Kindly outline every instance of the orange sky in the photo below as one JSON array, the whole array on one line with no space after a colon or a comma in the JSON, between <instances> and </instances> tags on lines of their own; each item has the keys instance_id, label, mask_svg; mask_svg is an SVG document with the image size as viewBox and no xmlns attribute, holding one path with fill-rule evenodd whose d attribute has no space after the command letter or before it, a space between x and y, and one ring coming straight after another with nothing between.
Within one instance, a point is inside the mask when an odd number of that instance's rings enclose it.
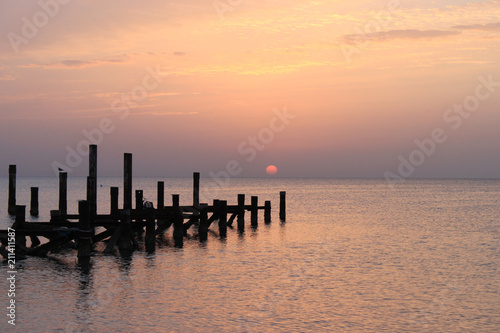
<instances>
[{"instance_id":1,"label":"orange sky","mask_svg":"<svg viewBox=\"0 0 500 333\"><path fill-rule=\"evenodd\" d=\"M429 139L434 128L442 128L448 138L412 173L411 177L500 177L500 87L496 88L456 130L443 117L448 109L474 95L481 76L500 83L500 1L299 1L295 0L215 1L117 1L43 0L45 10L36 2L2 1L0 6L0 170L7 170L7 164L17 163L20 175L53 175L54 161L66 166L73 175L85 175L87 165L83 162L70 167L66 161L68 152L87 139L82 131L96 133L104 119L109 128L99 141L99 171L101 175L121 175L123 152L135 153L134 171L137 175L186 176L197 169L204 174L225 169L228 161L237 160L243 169L237 176L265 176L265 166L275 163L281 176L362 177L383 177L386 171L397 173L400 155L407 159L416 148L415 140ZM248 162L251 137L264 138L277 109L296 116L257 151L255 158Z\"/></svg>"}]
</instances>

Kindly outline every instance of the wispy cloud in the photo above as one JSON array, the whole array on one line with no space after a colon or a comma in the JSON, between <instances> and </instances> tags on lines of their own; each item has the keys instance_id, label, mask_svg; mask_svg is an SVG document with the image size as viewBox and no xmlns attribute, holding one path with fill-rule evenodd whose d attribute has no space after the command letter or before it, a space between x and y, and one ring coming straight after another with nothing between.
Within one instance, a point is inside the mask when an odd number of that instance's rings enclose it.
<instances>
[{"instance_id":1,"label":"wispy cloud","mask_svg":"<svg viewBox=\"0 0 500 333\"><path fill-rule=\"evenodd\" d=\"M177 52L173 52L174 55L178 56L182 56L186 55L186 52L182 52L178 51Z\"/></svg>"},{"instance_id":2,"label":"wispy cloud","mask_svg":"<svg viewBox=\"0 0 500 333\"><path fill-rule=\"evenodd\" d=\"M9 74L4 74L0 73L0 81L12 81L16 79L15 77Z\"/></svg>"},{"instance_id":3,"label":"wispy cloud","mask_svg":"<svg viewBox=\"0 0 500 333\"><path fill-rule=\"evenodd\" d=\"M114 64L123 63L127 60L123 58L113 58L109 59L105 59L83 60L69 59L67 60L57 61L49 63L30 63L25 65L21 65L18 67L25 68L34 68L55 69L59 68L66 69L70 68L71 69L78 69L87 67L103 65L108 64Z\"/></svg>"},{"instance_id":4,"label":"wispy cloud","mask_svg":"<svg viewBox=\"0 0 500 333\"><path fill-rule=\"evenodd\" d=\"M384 41L396 39L428 39L453 36L461 34L461 31L437 30L427 30L408 29L404 30L395 30L383 31L375 33L359 34L351 34L343 36L343 41L351 44L359 42L360 39L363 40Z\"/></svg>"},{"instance_id":5,"label":"wispy cloud","mask_svg":"<svg viewBox=\"0 0 500 333\"><path fill-rule=\"evenodd\" d=\"M491 31L500 31L500 22L495 22L497 23L481 24L465 25L461 25L453 26L453 28L467 30L472 30Z\"/></svg>"}]
</instances>

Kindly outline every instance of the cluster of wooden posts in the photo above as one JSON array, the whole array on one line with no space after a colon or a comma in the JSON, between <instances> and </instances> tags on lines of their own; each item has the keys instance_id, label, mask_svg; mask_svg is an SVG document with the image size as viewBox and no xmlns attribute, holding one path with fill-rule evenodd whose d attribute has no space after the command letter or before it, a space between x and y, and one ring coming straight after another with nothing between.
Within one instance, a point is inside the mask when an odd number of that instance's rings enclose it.
<instances>
[{"instance_id":1,"label":"cluster of wooden posts","mask_svg":"<svg viewBox=\"0 0 500 333\"><path fill-rule=\"evenodd\" d=\"M250 211L251 226L255 228L258 224L258 210L264 210L264 223L271 223L271 201L266 201L263 207L259 205L257 196L252 196L250 205L245 205L245 194L237 194L237 205L228 205L227 200L213 200L212 205L200 202L200 173L193 173L193 205L181 207L179 194L172 194L172 206L165 205L164 194L164 181L157 182L157 207L143 203L143 190L135 190L135 209L132 208L132 154L124 153L124 164L123 209L118 206L119 187L110 187L110 214L97 214L97 145L89 145L89 174L87 178L87 198L78 202L78 214L67 214L67 172L61 171L59 175L59 209L50 211L50 222L26 222L26 206L16 204L16 165L9 165L9 188L8 213L15 216L15 220L11 228L16 232L16 257L23 257L27 255L43 256L70 245L77 247L79 263L87 263L93 250L92 244L102 241L107 243L105 252L112 253L117 246L121 254L127 255L139 247L139 243L143 240L146 252L154 252L157 240L172 226L174 246L181 248L190 226L197 226L197 234L200 241L205 242L208 237L209 228L214 221L218 221L218 233L221 238L227 237L227 229L231 227L236 219L238 231L243 232L245 228L245 212ZM39 215L38 194L38 187L31 187L31 196L30 215L35 216ZM0 239L1 243L0 254L7 258L6 250L8 230L0 230ZM286 192L280 192L280 220L286 220ZM42 243L38 237L48 238L48 242ZM32 241L27 248L27 237Z\"/></svg>"}]
</instances>

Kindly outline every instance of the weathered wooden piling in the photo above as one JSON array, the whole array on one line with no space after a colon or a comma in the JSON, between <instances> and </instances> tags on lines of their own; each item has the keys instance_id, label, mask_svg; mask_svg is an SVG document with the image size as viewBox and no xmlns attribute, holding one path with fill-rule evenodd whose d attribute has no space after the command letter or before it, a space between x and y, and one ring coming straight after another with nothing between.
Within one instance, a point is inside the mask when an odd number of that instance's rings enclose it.
<instances>
[{"instance_id":1,"label":"weathered wooden piling","mask_svg":"<svg viewBox=\"0 0 500 333\"><path fill-rule=\"evenodd\" d=\"M146 229L145 242L146 252L151 253L155 251L155 239L156 235L155 230L155 210L152 208L147 208L146 211Z\"/></svg>"},{"instance_id":2,"label":"weathered wooden piling","mask_svg":"<svg viewBox=\"0 0 500 333\"><path fill-rule=\"evenodd\" d=\"M78 262L81 264L87 264L89 260L91 253L92 242L91 241L91 233L90 210L90 203L85 200L80 200L78 203L78 208L79 218L78 225L79 233L77 251L78 249Z\"/></svg>"},{"instance_id":3,"label":"weathered wooden piling","mask_svg":"<svg viewBox=\"0 0 500 333\"><path fill-rule=\"evenodd\" d=\"M158 181L157 184L157 209L162 210L164 209L164 182L162 181Z\"/></svg>"},{"instance_id":4,"label":"weathered wooden piling","mask_svg":"<svg viewBox=\"0 0 500 333\"><path fill-rule=\"evenodd\" d=\"M9 165L9 183L8 204L8 214L13 215L17 214L16 213L16 174L17 172L16 165Z\"/></svg>"},{"instance_id":5,"label":"weathered wooden piling","mask_svg":"<svg viewBox=\"0 0 500 333\"><path fill-rule=\"evenodd\" d=\"M271 201L265 201L264 212L264 219L265 223L270 223L271 221Z\"/></svg>"},{"instance_id":6,"label":"weathered wooden piling","mask_svg":"<svg viewBox=\"0 0 500 333\"><path fill-rule=\"evenodd\" d=\"M39 188L37 187L32 187L30 188L31 192L30 209L30 215L36 217L39 215L39 203L38 198Z\"/></svg>"},{"instance_id":7,"label":"weathered wooden piling","mask_svg":"<svg viewBox=\"0 0 500 333\"><path fill-rule=\"evenodd\" d=\"M257 227L258 223L258 197L256 196L251 196L251 226L253 227Z\"/></svg>"},{"instance_id":8,"label":"weathered wooden piling","mask_svg":"<svg viewBox=\"0 0 500 333\"><path fill-rule=\"evenodd\" d=\"M238 230L240 231L244 231L245 226L244 221L245 223L245 194L238 194L238 206L237 211L238 213L237 218Z\"/></svg>"},{"instance_id":9,"label":"weathered wooden piling","mask_svg":"<svg viewBox=\"0 0 500 333\"><path fill-rule=\"evenodd\" d=\"M88 176L87 179L87 199L89 207L89 211L91 223L93 223L96 221L97 213L97 208L96 203L94 206L94 202L96 201L97 196L96 189L97 191L96 184L96 178Z\"/></svg>"},{"instance_id":10,"label":"weathered wooden piling","mask_svg":"<svg viewBox=\"0 0 500 333\"><path fill-rule=\"evenodd\" d=\"M179 194L173 194L172 196L172 200L174 212L173 219L174 219L173 224L174 226L173 235L175 246L176 247L182 248L183 246L184 231L183 218L182 212L179 205L180 199Z\"/></svg>"},{"instance_id":11,"label":"weathered wooden piling","mask_svg":"<svg viewBox=\"0 0 500 333\"><path fill-rule=\"evenodd\" d=\"M280 215L280 220L286 220L286 191L281 191L280 194L280 210L279 217Z\"/></svg>"},{"instance_id":12,"label":"weathered wooden piling","mask_svg":"<svg viewBox=\"0 0 500 333\"><path fill-rule=\"evenodd\" d=\"M18 247L25 248L26 246L26 238L25 234L20 231L20 229L24 229L24 225L26 222L26 206L24 205L16 205L15 208L15 221L13 227L16 231L16 238L15 242Z\"/></svg>"},{"instance_id":13,"label":"weathered wooden piling","mask_svg":"<svg viewBox=\"0 0 500 333\"><path fill-rule=\"evenodd\" d=\"M200 194L200 173L198 172L194 172L193 175L193 205L195 208L199 206L200 204L199 200Z\"/></svg>"},{"instance_id":14,"label":"weathered wooden piling","mask_svg":"<svg viewBox=\"0 0 500 333\"><path fill-rule=\"evenodd\" d=\"M132 154L128 153L124 153L124 195L123 208L126 209L132 209Z\"/></svg>"},{"instance_id":15,"label":"weathered wooden piling","mask_svg":"<svg viewBox=\"0 0 500 333\"><path fill-rule=\"evenodd\" d=\"M87 199L89 202L90 215L91 221L95 221L95 218L97 214L97 145L91 144L89 147L89 173L88 177L91 179L89 185L87 195Z\"/></svg>"},{"instance_id":16,"label":"weathered wooden piling","mask_svg":"<svg viewBox=\"0 0 500 333\"><path fill-rule=\"evenodd\" d=\"M121 212L121 233L118 241L118 245L120 252L124 255L130 255L133 250L132 234L131 223L131 210L127 209Z\"/></svg>"},{"instance_id":17,"label":"weathered wooden piling","mask_svg":"<svg viewBox=\"0 0 500 333\"><path fill-rule=\"evenodd\" d=\"M218 205L218 212L219 224L218 222L219 228L219 234L221 238L226 238L227 236L227 201L223 200L219 200Z\"/></svg>"},{"instance_id":18,"label":"weathered wooden piling","mask_svg":"<svg viewBox=\"0 0 500 333\"><path fill-rule=\"evenodd\" d=\"M67 176L68 176L67 172L59 172L59 211L61 215L63 217L67 215Z\"/></svg>"},{"instance_id":19,"label":"weathered wooden piling","mask_svg":"<svg viewBox=\"0 0 500 333\"><path fill-rule=\"evenodd\" d=\"M138 211L142 211L143 209L143 190L136 190L135 193L136 203L135 203L137 212Z\"/></svg>"},{"instance_id":20,"label":"weathered wooden piling","mask_svg":"<svg viewBox=\"0 0 500 333\"><path fill-rule=\"evenodd\" d=\"M200 213L200 218L198 227L199 237L200 242L206 242L208 237L208 214L207 207L208 209L208 204L203 203L201 204L200 205L200 210L199 215Z\"/></svg>"},{"instance_id":21,"label":"weathered wooden piling","mask_svg":"<svg viewBox=\"0 0 500 333\"><path fill-rule=\"evenodd\" d=\"M119 188L117 187L111 187L110 190L110 197L111 195L110 202L110 213L113 219L118 219L119 217Z\"/></svg>"}]
</instances>

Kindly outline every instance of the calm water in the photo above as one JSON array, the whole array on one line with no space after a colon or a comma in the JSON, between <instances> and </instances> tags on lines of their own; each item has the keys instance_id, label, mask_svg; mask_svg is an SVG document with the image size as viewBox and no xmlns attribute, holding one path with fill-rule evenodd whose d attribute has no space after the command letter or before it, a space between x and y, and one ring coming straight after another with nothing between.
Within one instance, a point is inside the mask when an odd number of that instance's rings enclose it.
<instances>
[{"instance_id":1,"label":"calm water","mask_svg":"<svg viewBox=\"0 0 500 333\"><path fill-rule=\"evenodd\" d=\"M83 274L75 264L76 253L72 251L54 255L49 259L30 258L18 264L17 288L18 320L15 331L25 332L385 332L500 332L500 275L498 271L500 260L500 180L430 180L408 181L392 191L382 180L270 179L236 179L216 196L236 204L236 194L259 195L259 200L273 200L273 221L269 226L259 222L258 230L251 230L248 220L245 233L241 238L235 230L228 230L227 241L220 241L215 233L210 235L207 244L200 244L197 239L186 240L183 250L170 247L171 229L166 234L166 241L152 256L137 250L131 260L96 253L90 274ZM25 178L18 180L18 204L29 203L29 186L40 186L41 221L49 220L49 210L57 207L57 178ZM181 203L188 204L191 197L191 179L164 179L167 193L181 193ZM84 198L84 178L69 178L69 212L76 212L77 200ZM99 186L100 211L107 212L109 205L109 187L122 185L119 178L100 178ZM145 197L155 201L157 179L134 179L134 188L144 190ZM7 180L0 177L0 223L4 227L10 223L6 213L7 197ZM288 220L280 224L277 214L280 190L288 191ZM12 330L2 313L0 332ZM1 291L1 309L7 304L6 292ZM6 275L7 266L2 265L2 276Z\"/></svg>"}]
</instances>

